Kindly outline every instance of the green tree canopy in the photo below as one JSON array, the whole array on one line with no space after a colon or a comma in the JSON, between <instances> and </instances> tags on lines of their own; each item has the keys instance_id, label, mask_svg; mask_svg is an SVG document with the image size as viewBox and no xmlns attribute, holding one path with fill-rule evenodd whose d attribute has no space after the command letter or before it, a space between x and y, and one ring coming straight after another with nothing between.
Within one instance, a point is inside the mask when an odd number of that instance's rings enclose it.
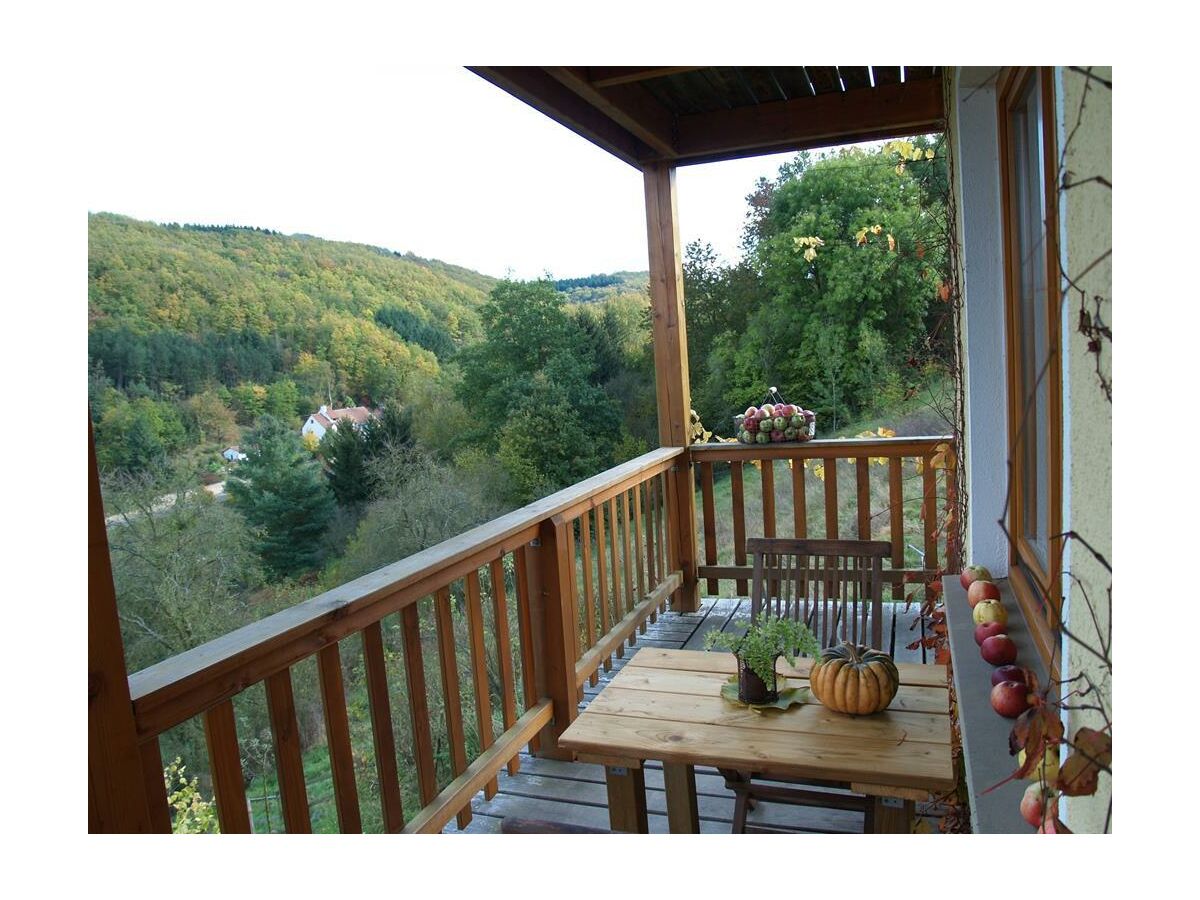
<instances>
[{"instance_id":1,"label":"green tree canopy","mask_svg":"<svg viewBox=\"0 0 1200 900\"><path fill-rule=\"evenodd\" d=\"M257 529L257 550L265 565L276 574L293 575L313 568L319 561L320 541L333 513L334 499L318 465L304 449L296 432L275 418L265 415L243 441L242 449L249 457L238 467L238 477L228 479L228 490L247 521Z\"/></svg>"},{"instance_id":2,"label":"green tree canopy","mask_svg":"<svg viewBox=\"0 0 1200 900\"><path fill-rule=\"evenodd\" d=\"M612 446L620 431L616 405L596 383L597 369L594 348L586 334L569 315L551 282L501 282L481 310L486 338L459 354L463 375L458 394L465 412L460 424L470 441L498 454L516 488L512 501L522 503L592 474L611 463Z\"/></svg>"},{"instance_id":3,"label":"green tree canopy","mask_svg":"<svg viewBox=\"0 0 1200 900\"><path fill-rule=\"evenodd\" d=\"M907 376L904 366L930 334L929 318L945 263L944 210L945 159L940 140L915 139L902 166L894 150L849 148L818 159L804 152L781 168L777 180L761 180L749 200L751 209L744 237L745 258L741 265L723 270L704 246L689 247L685 267L690 341L701 361L692 367L703 418L721 427L739 409L761 400L769 387L777 385L785 398L815 408L824 429L833 429L859 414Z\"/></svg>"}]
</instances>

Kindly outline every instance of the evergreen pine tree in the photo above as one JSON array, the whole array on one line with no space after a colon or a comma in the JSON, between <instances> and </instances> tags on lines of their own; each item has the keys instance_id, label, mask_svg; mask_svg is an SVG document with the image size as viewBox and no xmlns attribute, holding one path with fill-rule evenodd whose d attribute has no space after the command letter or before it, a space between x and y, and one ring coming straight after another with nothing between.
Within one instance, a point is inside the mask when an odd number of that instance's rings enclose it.
<instances>
[{"instance_id":1,"label":"evergreen pine tree","mask_svg":"<svg viewBox=\"0 0 1200 900\"><path fill-rule=\"evenodd\" d=\"M366 476L366 442L364 434L360 430L353 427L349 421L343 421L338 428L327 430L320 442L320 453L327 465L328 482L339 504L343 506L353 506L369 499L369 487Z\"/></svg>"},{"instance_id":2,"label":"evergreen pine tree","mask_svg":"<svg viewBox=\"0 0 1200 900\"><path fill-rule=\"evenodd\" d=\"M304 449L297 434L281 421L265 415L241 445L248 458L239 466L238 477L229 479L228 489L245 518L259 530L258 551L265 565L276 574L290 575L312 569L318 563L319 543L334 510L334 500L317 464Z\"/></svg>"}]
</instances>

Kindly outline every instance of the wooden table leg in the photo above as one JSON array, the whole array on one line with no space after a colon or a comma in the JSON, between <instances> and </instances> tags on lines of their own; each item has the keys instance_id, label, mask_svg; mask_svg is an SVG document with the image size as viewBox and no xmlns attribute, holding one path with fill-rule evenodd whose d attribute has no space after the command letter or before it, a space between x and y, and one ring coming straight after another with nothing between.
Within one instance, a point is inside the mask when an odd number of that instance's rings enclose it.
<instances>
[{"instance_id":1,"label":"wooden table leg","mask_svg":"<svg viewBox=\"0 0 1200 900\"><path fill-rule=\"evenodd\" d=\"M610 825L613 831L633 833L648 833L648 826L644 774L644 769L637 767L605 765L608 802L610 814Z\"/></svg>"},{"instance_id":2,"label":"wooden table leg","mask_svg":"<svg viewBox=\"0 0 1200 900\"><path fill-rule=\"evenodd\" d=\"M874 796L869 799L871 804L868 814L868 829L871 833L884 834L912 834L915 818L915 801L889 797Z\"/></svg>"},{"instance_id":3,"label":"wooden table leg","mask_svg":"<svg viewBox=\"0 0 1200 900\"><path fill-rule=\"evenodd\" d=\"M699 833L698 806L696 790L694 766L689 764L663 762L663 768L669 829L671 833L679 833L694 834Z\"/></svg>"}]
</instances>

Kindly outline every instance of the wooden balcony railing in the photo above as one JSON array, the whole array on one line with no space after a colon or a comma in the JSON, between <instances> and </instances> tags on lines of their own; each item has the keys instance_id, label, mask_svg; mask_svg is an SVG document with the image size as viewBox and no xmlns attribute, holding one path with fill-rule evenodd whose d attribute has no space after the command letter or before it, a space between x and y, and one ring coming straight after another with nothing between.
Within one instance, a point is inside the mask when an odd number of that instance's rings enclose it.
<instances>
[{"instance_id":1,"label":"wooden balcony railing","mask_svg":"<svg viewBox=\"0 0 1200 900\"><path fill-rule=\"evenodd\" d=\"M171 828L158 736L198 716L203 722L219 819L223 832L251 831L233 699L254 685L264 684L284 826L291 833L312 828L292 674L298 665L315 658L338 824L342 831L362 830L343 670L343 650L361 654L383 827L386 831L437 832L456 816L461 828L470 823L470 799L480 790L492 796L501 767L515 774L524 745L543 755L558 756L557 737L574 718L584 685L612 663L672 598L685 596L687 527L703 538L703 562L695 571L710 595L730 581L744 597L750 573L746 552L747 536L853 537L890 540L893 597L903 597L903 582L926 581L946 553L936 520L954 480L933 463L950 443L949 437L825 440L786 446L703 445L659 449L288 609L134 674L128 679L147 789L157 829ZM688 469L697 474L701 498L696 523L678 523L676 490L686 489ZM438 744L448 750L449 777L438 778L433 715L445 717ZM407 722L393 723L394 693L408 695ZM401 787L403 773L420 808L406 818ZM438 686L427 685L425 654L435 652ZM493 727L492 694L498 699L501 734ZM410 739L398 755L396 723ZM422 604L433 639L422 640ZM389 674L389 663L403 656L402 670ZM464 721L464 704L475 713L469 727Z\"/></svg>"},{"instance_id":2,"label":"wooden balcony railing","mask_svg":"<svg viewBox=\"0 0 1200 900\"><path fill-rule=\"evenodd\" d=\"M717 595L722 581L733 580L737 596L746 596L751 571L746 552L746 537L847 538L886 540L892 544L890 567L883 572L896 600L903 596L905 582L924 582L935 574L948 549L937 520L955 486L941 460L953 460L951 436L810 441L806 443L771 445L707 444L690 447L690 458L699 469L701 500L697 510L697 528L703 542L703 562L697 570L708 594ZM718 494L723 501L728 482L728 508L718 508ZM747 492L747 481L759 482L753 494ZM748 504L762 515L746 517Z\"/></svg>"},{"instance_id":3,"label":"wooden balcony railing","mask_svg":"<svg viewBox=\"0 0 1200 900\"><path fill-rule=\"evenodd\" d=\"M685 449L663 447L391 565L130 676L129 683L152 817L158 831L171 831L158 738L165 730L202 716L221 831L250 831L233 699L253 685L264 683L284 822L289 833L311 830L292 675L296 665L315 656L340 830L361 831L361 808L356 786L340 644L358 637L365 671L383 822L386 831L437 832L456 815L461 828L470 822L470 799L478 790L494 793L496 773L507 765L515 773L522 746L553 756L557 737L575 715L582 685L652 618L682 584L677 548L672 549L668 473L687 453ZM382 619L398 614L420 809L406 821L401 794ZM452 780L444 785L437 779L418 602L431 597ZM462 598L472 683L466 691L461 684L451 591ZM460 700L473 694L479 752L469 760ZM493 735L489 677L499 679L503 733ZM516 645L511 633L506 571L515 571ZM497 662L488 660L483 584L492 609L490 634ZM519 716L514 662L520 662L521 712Z\"/></svg>"}]
</instances>

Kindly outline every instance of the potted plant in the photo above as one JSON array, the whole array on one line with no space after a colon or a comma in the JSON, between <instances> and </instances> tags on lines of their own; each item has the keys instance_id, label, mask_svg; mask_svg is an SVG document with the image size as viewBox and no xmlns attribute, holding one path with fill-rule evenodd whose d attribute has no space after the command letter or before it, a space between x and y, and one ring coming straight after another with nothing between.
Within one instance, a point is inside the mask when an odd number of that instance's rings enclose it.
<instances>
[{"instance_id":1,"label":"potted plant","mask_svg":"<svg viewBox=\"0 0 1200 900\"><path fill-rule=\"evenodd\" d=\"M720 648L734 653L738 661L738 700L747 704L774 704L779 698L775 669L776 660L782 656L792 665L797 655L817 655L820 650L817 640L808 627L789 618L774 617L764 610L742 636L723 632L709 632L704 643L705 649Z\"/></svg>"}]
</instances>

